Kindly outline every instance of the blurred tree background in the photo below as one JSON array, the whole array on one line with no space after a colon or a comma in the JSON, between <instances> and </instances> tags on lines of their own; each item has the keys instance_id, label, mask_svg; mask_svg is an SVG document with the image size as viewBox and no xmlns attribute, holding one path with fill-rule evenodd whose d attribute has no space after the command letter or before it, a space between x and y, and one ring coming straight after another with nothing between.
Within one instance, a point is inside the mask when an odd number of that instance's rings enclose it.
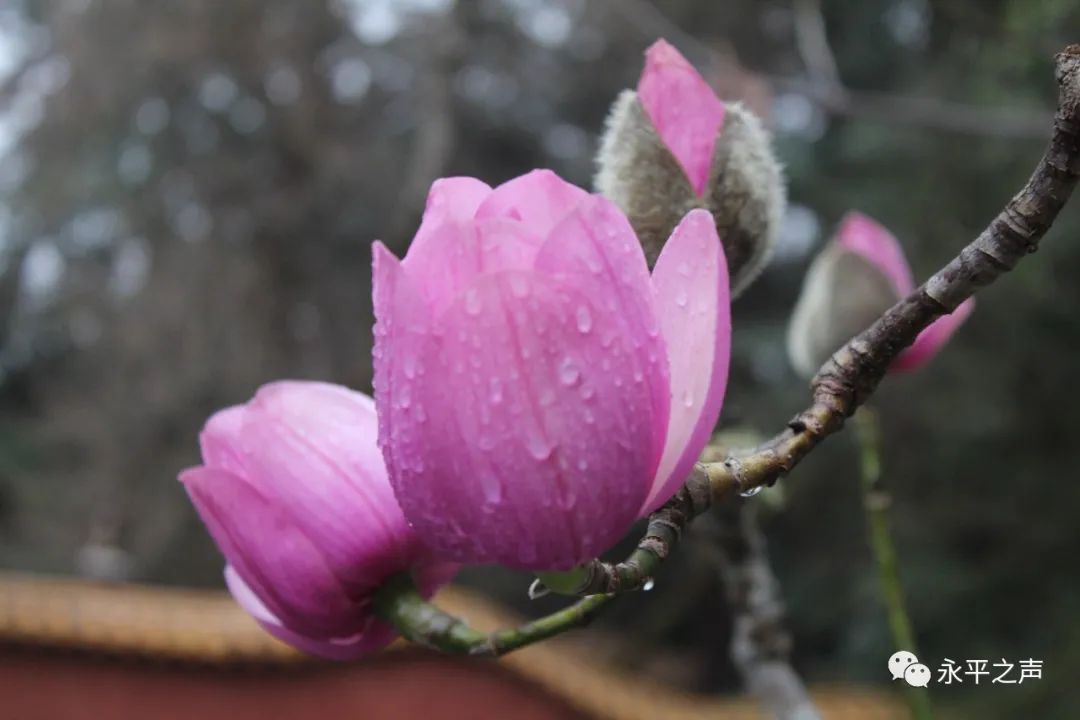
<instances>
[{"instance_id":1,"label":"blurred tree background","mask_svg":"<svg viewBox=\"0 0 1080 720\"><path fill-rule=\"evenodd\" d=\"M637 82L643 48L662 35L681 48L726 99L741 99L766 118L789 176L791 203L775 259L763 277L735 306L734 366L723 422L774 431L807 401L806 388L787 365L782 336L806 266L845 210L856 207L880 219L902 239L918 278L934 270L980 231L1024 181L1044 147L1054 104L1052 54L1080 36L1080 6L1065 0L728 0L549 0L337 0L198 0L148 3L135 0L15 0L0 7L0 567L178 584L220 585L220 560L174 478L178 469L198 462L196 434L210 411L247 399L259 384L280 377L320 378L370 391L370 243L380 237L400 254L410 239L432 178L467 173L495 183L535 167L551 167L568 179L588 186L599 129L615 93ZM1073 718L1080 701L1072 671L1080 669L1080 488L1068 416L1080 395L1073 373L1080 341L1080 212L1073 202L1036 256L979 298L978 310L947 350L925 372L889 379L875 399L885 428L884 460L904 581L925 662L1042 658L1045 678L1020 685L930 686L944 716ZM853 441L845 434L827 443L773 493L764 522L794 633L796 666L811 682L886 682L885 662L891 650L865 538ZM651 593L624 599L603 623L625 631L618 660L697 690L731 690L738 685L727 653L730 625L707 533L700 532L668 564ZM526 609L523 576L477 568L462 577Z\"/></svg>"}]
</instances>

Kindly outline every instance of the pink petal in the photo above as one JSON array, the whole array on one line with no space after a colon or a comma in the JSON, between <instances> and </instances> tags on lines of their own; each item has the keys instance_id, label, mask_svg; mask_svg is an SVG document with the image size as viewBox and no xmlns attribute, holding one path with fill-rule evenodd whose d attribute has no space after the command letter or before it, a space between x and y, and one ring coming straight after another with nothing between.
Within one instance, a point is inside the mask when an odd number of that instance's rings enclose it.
<instances>
[{"instance_id":1,"label":"pink petal","mask_svg":"<svg viewBox=\"0 0 1080 720\"><path fill-rule=\"evenodd\" d=\"M974 298L970 298L958 306L954 312L939 318L919 334L914 343L902 353L890 367L890 372L909 372L920 368L941 350L951 337L973 312L975 304Z\"/></svg>"},{"instance_id":2,"label":"pink petal","mask_svg":"<svg viewBox=\"0 0 1080 720\"><path fill-rule=\"evenodd\" d=\"M201 467L184 471L180 476L196 509L220 549L239 574L264 602L274 615L301 632L318 636L351 635L361 628L366 620L346 594L318 548L292 521L282 508L239 477L222 470Z\"/></svg>"},{"instance_id":3,"label":"pink petal","mask_svg":"<svg viewBox=\"0 0 1080 720\"><path fill-rule=\"evenodd\" d=\"M668 353L671 381L671 412L664 452L657 471L653 488L644 505L643 514L650 512L671 497L686 478L705 447L717 422L725 394L729 368L731 331L729 279L726 260L710 212L699 209L690 212L675 229L659 256L652 276L662 331Z\"/></svg>"},{"instance_id":4,"label":"pink petal","mask_svg":"<svg viewBox=\"0 0 1080 720\"><path fill-rule=\"evenodd\" d=\"M408 408L416 394L416 381L421 369L421 359L435 351L434 341L430 334L431 321L419 288L405 272L401 263L379 242L373 248L373 285L374 313L376 318L373 354L374 390L379 425L378 440L391 479L398 476L400 467L413 462L421 450L411 435L403 435L395 426L395 414L391 409L397 407Z\"/></svg>"},{"instance_id":5,"label":"pink petal","mask_svg":"<svg viewBox=\"0 0 1080 720\"><path fill-rule=\"evenodd\" d=\"M588 197L588 193L576 186L563 180L550 170L538 169L508 181L497 187L484 201L476 212L476 218L502 217L518 220L533 233L543 237L579 203Z\"/></svg>"},{"instance_id":6,"label":"pink petal","mask_svg":"<svg viewBox=\"0 0 1080 720\"><path fill-rule=\"evenodd\" d=\"M915 288L911 272L899 242L887 229L868 216L852 210L843 217L835 240L843 247L860 255L886 275L900 297L905 296Z\"/></svg>"},{"instance_id":7,"label":"pink petal","mask_svg":"<svg viewBox=\"0 0 1080 720\"><path fill-rule=\"evenodd\" d=\"M246 411L245 406L239 405L224 409L211 416L199 436L200 446L204 462L207 466L219 468L243 475L243 454L240 448L240 435Z\"/></svg>"},{"instance_id":8,"label":"pink petal","mask_svg":"<svg viewBox=\"0 0 1080 720\"><path fill-rule=\"evenodd\" d=\"M659 461L667 431L670 390L666 351L657 318L656 303L643 250L625 215L610 201L600 196L589 196L553 229L536 259L536 271L550 276L563 283L589 292L597 297L593 304L612 318L606 331L629 339L641 367L645 368L645 395L649 400L655 424L655 433L650 447L654 458L654 469Z\"/></svg>"},{"instance_id":9,"label":"pink petal","mask_svg":"<svg viewBox=\"0 0 1080 720\"><path fill-rule=\"evenodd\" d=\"M426 244L428 231L447 222L461 222L470 220L475 216L477 209L492 191L488 185L479 180L469 177L452 177L438 179L433 183L429 192L420 228L412 244L412 248L421 248Z\"/></svg>"},{"instance_id":10,"label":"pink petal","mask_svg":"<svg viewBox=\"0 0 1080 720\"><path fill-rule=\"evenodd\" d=\"M235 601L271 635L305 653L333 660L342 661L356 660L388 645L395 639L396 634L391 627L371 617L365 630L348 638L322 639L307 636L289 629L268 609L232 566L227 565L224 572L226 584Z\"/></svg>"},{"instance_id":11,"label":"pink petal","mask_svg":"<svg viewBox=\"0 0 1080 720\"><path fill-rule=\"evenodd\" d=\"M404 512L421 538L444 557L464 562L495 563L530 569L566 568L606 550L627 531L643 501L656 462L651 449L656 421L644 387L646 372L614 314L595 304L588 288L570 287L549 278L515 270L480 277L443 316L433 350L422 355L408 404L397 395L386 405L378 394L379 413L389 415L392 434L387 447L396 455L391 478Z\"/></svg>"},{"instance_id":12,"label":"pink petal","mask_svg":"<svg viewBox=\"0 0 1080 720\"><path fill-rule=\"evenodd\" d=\"M456 231L445 229L471 220L480 204L492 191L488 185L479 180L468 177L439 178L433 183L429 192L421 224L409 247L408 256L412 258L418 276L430 268L439 269L437 264L425 259L434 254L446 255L448 251L440 246L446 243L454 244L458 237Z\"/></svg>"},{"instance_id":13,"label":"pink petal","mask_svg":"<svg viewBox=\"0 0 1080 720\"><path fill-rule=\"evenodd\" d=\"M360 592L409 563L417 548L396 502L386 474L384 461L377 445L377 420L372 399L338 386L312 382L279 382L262 387L247 408L240 434L246 481L288 513L290 520L317 546L331 569L351 592Z\"/></svg>"},{"instance_id":14,"label":"pink petal","mask_svg":"<svg viewBox=\"0 0 1080 720\"><path fill-rule=\"evenodd\" d=\"M424 243L413 246L401 265L422 290L432 312L435 316L449 305L460 291L480 274L502 270L531 268L543 237L524 224L508 218L492 217L487 219L450 222L424 229Z\"/></svg>"},{"instance_id":15,"label":"pink petal","mask_svg":"<svg viewBox=\"0 0 1080 720\"><path fill-rule=\"evenodd\" d=\"M637 93L644 109L665 144L683 168L695 192L702 197L708 180L716 141L723 124L725 113L724 104L692 65L670 44L661 39L654 43L646 52L645 67L638 84Z\"/></svg>"}]
</instances>

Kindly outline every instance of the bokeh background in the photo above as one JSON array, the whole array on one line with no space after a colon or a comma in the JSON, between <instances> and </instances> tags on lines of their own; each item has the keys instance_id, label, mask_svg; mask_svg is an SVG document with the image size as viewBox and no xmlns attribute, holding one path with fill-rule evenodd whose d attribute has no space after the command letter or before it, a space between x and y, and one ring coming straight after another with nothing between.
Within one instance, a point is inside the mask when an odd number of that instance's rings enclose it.
<instances>
[{"instance_id":1,"label":"bokeh background","mask_svg":"<svg viewBox=\"0 0 1080 720\"><path fill-rule=\"evenodd\" d=\"M12 0L0 5L0 567L178 585L220 586L220 560L174 477L198 460L196 434L209 412L248 398L259 384L280 377L324 379L371 389L370 246L375 237L404 252L432 178L467 173L495 183L535 167L551 167L570 180L589 185L599 130L615 93L636 83L644 47L663 35L696 63L725 99L741 99L767 119L790 181L790 204L776 256L761 280L735 305L734 368L723 421L773 432L807 401L806 385L788 366L782 337L806 267L845 210L856 207L882 220L901 237L918 277L932 272L979 232L1024 181L1042 151L1055 103L1052 54L1080 36L1080 7L1066 0L668 0L397 0L188 0ZM1080 211L1074 201L1034 257L979 297L978 310L943 354L919 374L890 379L874 399L886 433L883 453L901 569L922 651L933 667L945 659L1042 659L1045 677L1019 686L931 687L944 716L1073 718L1080 707L1079 459L1071 421L1080 398L1076 377L1080 332ZM833 438L781 484L761 516L793 630L795 666L810 681L884 683L890 645L865 538L853 440ZM739 686L726 650L731 626L707 534L697 533L665 568L650 593L624 599L602 622L622 640L618 662L695 691L733 692ZM484 567L467 571L462 580L534 613L548 606L524 601L525 576Z\"/></svg>"}]
</instances>

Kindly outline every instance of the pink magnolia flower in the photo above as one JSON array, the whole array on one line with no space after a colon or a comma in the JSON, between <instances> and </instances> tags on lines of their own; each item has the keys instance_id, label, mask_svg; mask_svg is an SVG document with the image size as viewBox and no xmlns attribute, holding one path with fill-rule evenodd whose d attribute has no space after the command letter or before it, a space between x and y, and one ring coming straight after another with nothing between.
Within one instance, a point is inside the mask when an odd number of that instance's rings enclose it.
<instances>
[{"instance_id":1,"label":"pink magnolia flower","mask_svg":"<svg viewBox=\"0 0 1080 720\"><path fill-rule=\"evenodd\" d=\"M730 327L727 267L710 215L701 209L689 213L674 231L650 276L640 244L622 211L603 197L592 195L540 169L493 189L471 178L443 179L433 185L419 231L402 262L379 243L374 246L375 373L380 443L401 509L422 539L450 559L476 563L493 562L528 569L565 569L609 549L636 518L662 504L680 486L708 440L722 405L729 363Z\"/></svg>"},{"instance_id":2,"label":"pink magnolia flower","mask_svg":"<svg viewBox=\"0 0 1080 720\"><path fill-rule=\"evenodd\" d=\"M196 509L227 560L226 582L235 599L273 635L305 652L335 659L353 659L388 644L395 636L393 629L373 617L368 599L390 575L411 570L421 590L429 594L450 579L457 566L433 561L409 528L393 496L375 439L377 429L374 402L364 395L326 383L285 381L263 386L249 403L220 411L210 418L200 436L204 465L184 471L179 475Z\"/></svg>"},{"instance_id":3,"label":"pink magnolia flower","mask_svg":"<svg viewBox=\"0 0 1080 720\"><path fill-rule=\"evenodd\" d=\"M663 141L681 165L694 190L699 196L704 195L713 161L716 142L725 118L725 105L692 65L670 44L661 38L648 48L644 70L639 80L637 94L647 115Z\"/></svg>"},{"instance_id":4,"label":"pink magnolia flower","mask_svg":"<svg viewBox=\"0 0 1080 720\"><path fill-rule=\"evenodd\" d=\"M795 369L808 378L846 341L868 327L882 313L916 288L911 272L899 243L894 236L874 220L858 212L849 212L842 221L835 237L816 258L807 273L799 300L793 312L788 331L788 352ZM890 368L891 372L911 371L924 366L943 346L974 309L974 299L968 299L951 314L939 318L918 335L914 343L902 352Z\"/></svg>"},{"instance_id":5,"label":"pink magnolia flower","mask_svg":"<svg viewBox=\"0 0 1080 720\"><path fill-rule=\"evenodd\" d=\"M836 239L838 245L861 256L884 274L896 292L896 300L906 297L916 287L909 267L899 242L888 230L867 215L852 210L843 218ZM954 312L939 318L918 335L913 344L902 352L890 368L890 372L905 372L921 368L942 349L949 339L973 312L975 303L974 298L970 298L958 306Z\"/></svg>"}]
</instances>

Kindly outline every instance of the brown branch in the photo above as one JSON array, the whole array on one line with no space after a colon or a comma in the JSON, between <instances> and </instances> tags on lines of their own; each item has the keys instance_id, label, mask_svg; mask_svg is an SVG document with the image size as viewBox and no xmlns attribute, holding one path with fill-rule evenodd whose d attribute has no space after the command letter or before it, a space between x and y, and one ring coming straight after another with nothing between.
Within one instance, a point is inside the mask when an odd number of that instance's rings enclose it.
<instances>
[{"instance_id":1,"label":"brown branch","mask_svg":"<svg viewBox=\"0 0 1080 720\"><path fill-rule=\"evenodd\" d=\"M713 485L714 501L737 491L770 484L789 472L827 436L839 430L850 415L872 394L894 360L935 318L953 311L960 303L1016 266L1020 259L1034 251L1070 195L1080 174L1080 45L1072 45L1057 55L1059 102L1049 147L1026 185L980 235L928 281L890 309L868 329L848 342L821 368L811 385L814 404L796 416L785 430L749 454L705 466Z\"/></svg>"},{"instance_id":2,"label":"brown branch","mask_svg":"<svg viewBox=\"0 0 1080 720\"><path fill-rule=\"evenodd\" d=\"M1056 56L1059 103L1049 147L1026 185L975 240L923 285L888 310L871 327L842 346L820 370L811 384L813 404L792 419L785 430L748 453L732 453L722 462L697 463L683 488L651 516L647 533L628 560L615 564L592 560L581 568L583 581L568 594L613 593L641 589L672 549L689 523L715 503L772 484L788 473L825 438L841 429L845 421L873 393L893 361L936 318L952 311L972 294L1014 267L1022 257L1035 251L1072 192L1080 173L1080 45L1071 45Z\"/></svg>"},{"instance_id":3,"label":"brown branch","mask_svg":"<svg viewBox=\"0 0 1080 720\"><path fill-rule=\"evenodd\" d=\"M812 702L804 684L790 664L791 636L785 625L785 610L779 594L779 584L769 564L765 537L759 526L755 511L758 506L745 503L728 503L716 514L715 533L717 565L733 615L732 659L748 691L760 700L772 717L782 720L810 720L821 717Z\"/></svg>"}]
</instances>

